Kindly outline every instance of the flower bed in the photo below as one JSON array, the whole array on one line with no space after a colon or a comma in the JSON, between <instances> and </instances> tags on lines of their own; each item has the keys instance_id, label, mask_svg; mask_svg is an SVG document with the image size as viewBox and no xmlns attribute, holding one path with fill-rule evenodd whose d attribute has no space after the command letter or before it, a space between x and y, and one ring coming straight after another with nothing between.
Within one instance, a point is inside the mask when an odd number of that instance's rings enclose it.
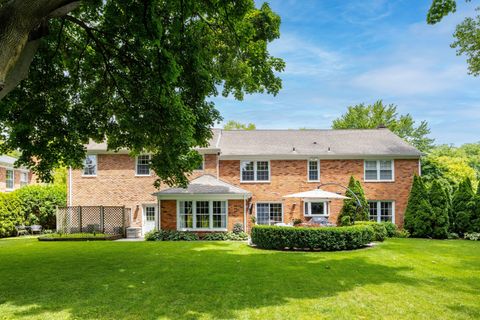
<instances>
[{"instance_id":1,"label":"flower bed","mask_svg":"<svg viewBox=\"0 0 480 320\"><path fill-rule=\"evenodd\" d=\"M115 235L99 233L81 233L65 234L53 233L51 234L43 235L37 238L40 241L95 241L114 240L119 239L123 237L122 235Z\"/></svg>"},{"instance_id":2,"label":"flower bed","mask_svg":"<svg viewBox=\"0 0 480 320\"><path fill-rule=\"evenodd\" d=\"M254 245L260 248L281 250L284 249L294 249L303 250L308 249L313 250L330 251L349 250L364 247L374 239L374 231L371 225L356 225L345 227L327 227L315 228L270 226L256 226L252 228L251 238Z\"/></svg>"}]
</instances>

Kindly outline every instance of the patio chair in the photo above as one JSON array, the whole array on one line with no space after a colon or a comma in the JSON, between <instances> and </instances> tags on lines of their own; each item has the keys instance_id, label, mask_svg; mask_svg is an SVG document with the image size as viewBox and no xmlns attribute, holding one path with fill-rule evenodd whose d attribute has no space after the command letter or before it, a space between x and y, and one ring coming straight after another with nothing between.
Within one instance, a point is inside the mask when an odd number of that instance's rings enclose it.
<instances>
[{"instance_id":1,"label":"patio chair","mask_svg":"<svg viewBox=\"0 0 480 320\"><path fill-rule=\"evenodd\" d=\"M32 236L35 233L41 234L42 232L42 226L40 225L32 225L30 228Z\"/></svg>"},{"instance_id":2,"label":"patio chair","mask_svg":"<svg viewBox=\"0 0 480 320\"><path fill-rule=\"evenodd\" d=\"M335 226L337 225L329 222L327 217L312 217L310 221L310 223L314 224L318 224L322 226Z\"/></svg>"},{"instance_id":3,"label":"patio chair","mask_svg":"<svg viewBox=\"0 0 480 320\"><path fill-rule=\"evenodd\" d=\"M17 236L24 235L29 235L29 233L27 227L24 225L18 225L20 226L15 226L16 231L17 235Z\"/></svg>"}]
</instances>

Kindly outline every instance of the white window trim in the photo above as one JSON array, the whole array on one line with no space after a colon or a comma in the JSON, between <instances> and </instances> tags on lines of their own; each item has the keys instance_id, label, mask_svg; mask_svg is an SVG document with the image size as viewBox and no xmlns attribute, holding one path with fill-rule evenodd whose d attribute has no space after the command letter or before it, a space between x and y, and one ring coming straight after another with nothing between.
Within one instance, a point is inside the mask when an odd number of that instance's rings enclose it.
<instances>
[{"instance_id":1,"label":"white window trim","mask_svg":"<svg viewBox=\"0 0 480 320\"><path fill-rule=\"evenodd\" d=\"M240 163L240 182L243 183L270 183L271 181L271 164L270 160L241 160ZM253 162L254 164L254 180L243 180L242 169L242 163L245 162ZM257 162L268 162L268 171L269 179L267 180L257 180Z\"/></svg>"},{"instance_id":2,"label":"white window trim","mask_svg":"<svg viewBox=\"0 0 480 320\"><path fill-rule=\"evenodd\" d=\"M303 212L304 210L304 216L307 217L329 217L330 213L330 206L329 201L321 201L307 200L309 201L304 201ZM310 214L311 210L311 203L317 203L319 202L324 203L324 213L322 214ZM305 204L307 204L309 213L308 215L305 211Z\"/></svg>"},{"instance_id":3,"label":"white window trim","mask_svg":"<svg viewBox=\"0 0 480 320\"><path fill-rule=\"evenodd\" d=\"M98 155L96 154L87 154L86 157L89 156L95 156L95 174L85 174L85 165L82 169L82 177L97 177L98 169Z\"/></svg>"},{"instance_id":4,"label":"white window trim","mask_svg":"<svg viewBox=\"0 0 480 320\"><path fill-rule=\"evenodd\" d=\"M281 219L282 217L281 223L284 223L284 205L282 201L259 201L255 203L255 222L256 226L258 224L257 207L258 204L281 204Z\"/></svg>"},{"instance_id":5,"label":"white window trim","mask_svg":"<svg viewBox=\"0 0 480 320\"><path fill-rule=\"evenodd\" d=\"M381 219L381 202L388 202L392 203L392 223L395 223L395 204L396 204L394 200L369 200L366 202L370 203L371 202L375 202L377 207L377 221L378 223L382 222Z\"/></svg>"},{"instance_id":6,"label":"white window trim","mask_svg":"<svg viewBox=\"0 0 480 320\"><path fill-rule=\"evenodd\" d=\"M138 164L138 156L139 158L138 154L135 158L135 176L140 177L146 177L151 176L151 170L149 165L149 173L147 174L138 174L137 168ZM139 156L149 156L149 162L151 159L151 155L149 154L142 154Z\"/></svg>"},{"instance_id":7,"label":"white window trim","mask_svg":"<svg viewBox=\"0 0 480 320\"><path fill-rule=\"evenodd\" d=\"M197 231L199 232L204 231L228 231L228 209L229 205L228 200L211 200L203 199L192 198L188 199L176 200L177 216L177 231ZM213 227L213 201L224 201L226 208L225 216L226 220L225 219L226 228L195 228L196 222L196 201L209 201L209 225ZM180 202L185 202L190 201L192 202L192 228L180 228Z\"/></svg>"},{"instance_id":8,"label":"white window trim","mask_svg":"<svg viewBox=\"0 0 480 320\"><path fill-rule=\"evenodd\" d=\"M5 173L5 185L6 191L13 191L15 188L15 172L14 168L7 167ZM12 188L8 188L7 185L7 173L8 171L12 171Z\"/></svg>"},{"instance_id":9,"label":"white window trim","mask_svg":"<svg viewBox=\"0 0 480 320\"><path fill-rule=\"evenodd\" d=\"M320 160L318 159L310 159L308 160L307 161L307 182L320 182L320 171L321 173L320 166ZM314 162L315 160L317 163L317 167L318 179L314 180L310 180L310 162Z\"/></svg>"},{"instance_id":10,"label":"white window trim","mask_svg":"<svg viewBox=\"0 0 480 320\"><path fill-rule=\"evenodd\" d=\"M364 161L364 182L394 182L395 180L395 163L394 159L367 159L365 160ZM380 179L380 161L391 161L392 169L392 179ZM376 165L377 175L378 179L373 180L369 179L366 179L366 162L369 161L376 161Z\"/></svg>"},{"instance_id":11,"label":"white window trim","mask_svg":"<svg viewBox=\"0 0 480 320\"><path fill-rule=\"evenodd\" d=\"M20 170L20 186L24 186L29 184L29 171L24 170ZM22 177L25 173L26 175L26 181L22 181ZM21 183L26 183L24 184Z\"/></svg>"},{"instance_id":12,"label":"white window trim","mask_svg":"<svg viewBox=\"0 0 480 320\"><path fill-rule=\"evenodd\" d=\"M155 215L155 225L154 230L158 230L159 213L158 204L156 203L144 203L146 204L142 204L142 235L144 231L144 227L146 223L146 208L149 207L154 207ZM130 216L133 217L133 215Z\"/></svg>"},{"instance_id":13,"label":"white window trim","mask_svg":"<svg viewBox=\"0 0 480 320\"><path fill-rule=\"evenodd\" d=\"M206 156L202 155L202 169L198 169L192 170L195 172L201 172L205 171L205 157Z\"/></svg>"}]
</instances>

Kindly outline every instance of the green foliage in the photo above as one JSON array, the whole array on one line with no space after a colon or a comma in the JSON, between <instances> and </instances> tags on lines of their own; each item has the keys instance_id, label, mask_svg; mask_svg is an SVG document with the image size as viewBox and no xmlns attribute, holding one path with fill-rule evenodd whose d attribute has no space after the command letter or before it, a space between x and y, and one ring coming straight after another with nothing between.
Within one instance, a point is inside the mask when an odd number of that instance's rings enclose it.
<instances>
[{"instance_id":1,"label":"green foliage","mask_svg":"<svg viewBox=\"0 0 480 320\"><path fill-rule=\"evenodd\" d=\"M360 182L356 180L352 175L351 175L348 187L355 194L352 194L348 189L345 194L349 199L343 200L343 206L339 215L337 223L340 225L345 226L350 225L354 221L364 221L368 220L368 203L366 199L364 191ZM355 195L357 196L363 208L358 208L357 199L356 201Z\"/></svg>"},{"instance_id":2,"label":"green foliage","mask_svg":"<svg viewBox=\"0 0 480 320\"><path fill-rule=\"evenodd\" d=\"M421 202L427 196L427 191L421 177L415 175L414 177L405 212L404 223L404 228L413 234L417 223L417 212L420 210Z\"/></svg>"},{"instance_id":3,"label":"green foliage","mask_svg":"<svg viewBox=\"0 0 480 320\"><path fill-rule=\"evenodd\" d=\"M323 227L319 228L297 227L263 226L253 226L251 237L253 244L260 248L281 250L286 248L293 249L307 249L327 251L349 250L364 247L373 240L374 235L374 231L372 227L367 225L360 225L344 227Z\"/></svg>"},{"instance_id":4,"label":"green foliage","mask_svg":"<svg viewBox=\"0 0 480 320\"><path fill-rule=\"evenodd\" d=\"M122 0L83 1L78 9L59 19L47 20L49 33L40 40L40 46L30 66L28 78L0 101L0 122L3 140L0 149L4 153L17 149L22 152L18 164L32 168L44 182L52 179L52 169L64 166L81 167L85 155L84 144L92 139L98 142L107 140L109 149L114 150L125 148L136 154L144 152L152 154L151 167L159 178L156 183L164 182L169 185L187 185L187 174L197 167L200 155L191 148L206 145L211 137L211 127L220 121L221 117L211 98L220 94L241 100L245 94L260 93L277 94L281 88L281 81L277 73L283 71L286 63L268 53L268 44L280 36L280 18L266 3L257 9L253 0L221 1L188 0L182 1L147 0L142 2Z\"/></svg>"},{"instance_id":5,"label":"green foliage","mask_svg":"<svg viewBox=\"0 0 480 320\"><path fill-rule=\"evenodd\" d=\"M245 124L232 120L230 120L225 124L223 129L226 130L256 130L256 127L254 123L251 123Z\"/></svg>"},{"instance_id":6,"label":"green foliage","mask_svg":"<svg viewBox=\"0 0 480 320\"><path fill-rule=\"evenodd\" d=\"M238 222L233 225L233 229L232 231L237 234L242 233L244 228L243 229L243 224Z\"/></svg>"},{"instance_id":7,"label":"green foliage","mask_svg":"<svg viewBox=\"0 0 480 320\"><path fill-rule=\"evenodd\" d=\"M410 114L402 115L398 115L397 110L397 106L393 104L388 105L384 105L382 101L378 100L372 105L359 104L354 106L349 106L347 112L340 117L334 120L332 126L333 129L373 129L383 125L396 134L421 151L428 151L432 146L434 139L428 138L430 130L426 121L422 121L418 126L415 126L415 122Z\"/></svg>"},{"instance_id":8,"label":"green foliage","mask_svg":"<svg viewBox=\"0 0 480 320\"><path fill-rule=\"evenodd\" d=\"M474 214L475 206L475 197L470 179L467 178L462 182L454 193L452 201L452 207L450 219L453 223L451 227L451 231L455 232L461 235L467 232L472 232L473 230L472 219L476 218Z\"/></svg>"},{"instance_id":9,"label":"green foliage","mask_svg":"<svg viewBox=\"0 0 480 320\"><path fill-rule=\"evenodd\" d=\"M427 15L427 23L431 24L435 24L442 20L442 19L450 13L454 13L456 10L456 1L454 0L433 0L430 8Z\"/></svg>"},{"instance_id":10,"label":"green foliage","mask_svg":"<svg viewBox=\"0 0 480 320\"><path fill-rule=\"evenodd\" d=\"M355 223L355 225L367 225L372 227L374 231L373 241L376 241L383 242L388 235L385 225L377 222L369 221L360 221Z\"/></svg>"},{"instance_id":11,"label":"green foliage","mask_svg":"<svg viewBox=\"0 0 480 320\"><path fill-rule=\"evenodd\" d=\"M394 237L397 238L408 238L410 237L410 233L406 230L402 229L403 230L397 230L395 233Z\"/></svg>"},{"instance_id":12,"label":"green foliage","mask_svg":"<svg viewBox=\"0 0 480 320\"><path fill-rule=\"evenodd\" d=\"M464 238L465 239L475 241L479 241L480 239L480 233L476 232L472 233L465 233Z\"/></svg>"},{"instance_id":13,"label":"green foliage","mask_svg":"<svg viewBox=\"0 0 480 320\"><path fill-rule=\"evenodd\" d=\"M199 236L195 233L191 232L186 232L171 230L152 230L145 235L145 240L148 241L194 241L199 240Z\"/></svg>"},{"instance_id":14,"label":"green foliage","mask_svg":"<svg viewBox=\"0 0 480 320\"><path fill-rule=\"evenodd\" d=\"M21 188L13 192L13 193L17 195L20 203L19 206L21 214L24 217L27 224L39 224L46 229L56 229L56 206L66 206L66 188L62 185L29 185Z\"/></svg>"},{"instance_id":15,"label":"green foliage","mask_svg":"<svg viewBox=\"0 0 480 320\"><path fill-rule=\"evenodd\" d=\"M387 233L387 237L389 237L390 238L395 236L398 230L398 228L396 224L392 222L386 221L379 223L382 224L385 228Z\"/></svg>"},{"instance_id":16,"label":"green foliage","mask_svg":"<svg viewBox=\"0 0 480 320\"><path fill-rule=\"evenodd\" d=\"M450 224L449 219L450 205L449 200L445 191L440 182L434 181L429 191L429 200L432 207L433 213L433 229L432 238L443 239L449 238L448 237L449 228Z\"/></svg>"},{"instance_id":17,"label":"green foliage","mask_svg":"<svg viewBox=\"0 0 480 320\"><path fill-rule=\"evenodd\" d=\"M18 197L15 193L0 193L0 237L10 236L15 234L15 226L23 224L26 221L20 209L20 201Z\"/></svg>"},{"instance_id":18,"label":"green foliage","mask_svg":"<svg viewBox=\"0 0 480 320\"><path fill-rule=\"evenodd\" d=\"M39 238L46 239L91 239L89 238L106 239L112 237L112 235L105 234L101 233L68 233L70 234L64 233L50 233L43 235Z\"/></svg>"},{"instance_id":19,"label":"green foliage","mask_svg":"<svg viewBox=\"0 0 480 320\"><path fill-rule=\"evenodd\" d=\"M202 238L202 240L215 241L244 241L248 240L248 234L242 231L237 233L233 232L214 232L205 234Z\"/></svg>"}]
</instances>

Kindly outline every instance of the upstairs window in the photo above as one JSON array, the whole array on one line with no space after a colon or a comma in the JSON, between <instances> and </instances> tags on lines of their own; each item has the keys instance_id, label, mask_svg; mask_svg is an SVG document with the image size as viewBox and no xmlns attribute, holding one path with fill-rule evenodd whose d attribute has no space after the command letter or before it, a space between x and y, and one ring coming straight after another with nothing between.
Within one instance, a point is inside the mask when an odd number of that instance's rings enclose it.
<instances>
[{"instance_id":1,"label":"upstairs window","mask_svg":"<svg viewBox=\"0 0 480 320\"><path fill-rule=\"evenodd\" d=\"M139 176L149 176L150 174L150 155L138 155L136 159L136 175Z\"/></svg>"},{"instance_id":2,"label":"upstairs window","mask_svg":"<svg viewBox=\"0 0 480 320\"><path fill-rule=\"evenodd\" d=\"M394 174L393 171L393 160L365 160L364 165L364 181L393 181Z\"/></svg>"},{"instance_id":3,"label":"upstairs window","mask_svg":"<svg viewBox=\"0 0 480 320\"><path fill-rule=\"evenodd\" d=\"M320 171L319 160L309 160L308 163L308 181L317 182L320 180Z\"/></svg>"},{"instance_id":4,"label":"upstairs window","mask_svg":"<svg viewBox=\"0 0 480 320\"><path fill-rule=\"evenodd\" d=\"M21 172L20 175L20 185L23 186L28 185L28 172Z\"/></svg>"},{"instance_id":5,"label":"upstairs window","mask_svg":"<svg viewBox=\"0 0 480 320\"><path fill-rule=\"evenodd\" d=\"M87 155L84 161L84 165L83 174L85 176L96 176L97 174L97 155Z\"/></svg>"},{"instance_id":6,"label":"upstairs window","mask_svg":"<svg viewBox=\"0 0 480 320\"><path fill-rule=\"evenodd\" d=\"M241 161L241 182L257 181L261 182L270 180L270 170L269 161Z\"/></svg>"},{"instance_id":7,"label":"upstairs window","mask_svg":"<svg viewBox=\"0 0 480 320\"><path fill-rule=\"evenodd\" d=\"M394 215L394 203L391 201L369 201L369 220L373 221L380 222L386 221L395 222Z\"/></svg>"},{"instance_id":8,"label":"upstairs window","mask_svg":"<svg viewBox=\"0 0 480 320\"><path fill-rule=\"evenodd\" d=\"M14 188L14 170L12 169L7 169L6 172L6 189L9 190L13 190Z\"/></svg>"}]
</instances>

